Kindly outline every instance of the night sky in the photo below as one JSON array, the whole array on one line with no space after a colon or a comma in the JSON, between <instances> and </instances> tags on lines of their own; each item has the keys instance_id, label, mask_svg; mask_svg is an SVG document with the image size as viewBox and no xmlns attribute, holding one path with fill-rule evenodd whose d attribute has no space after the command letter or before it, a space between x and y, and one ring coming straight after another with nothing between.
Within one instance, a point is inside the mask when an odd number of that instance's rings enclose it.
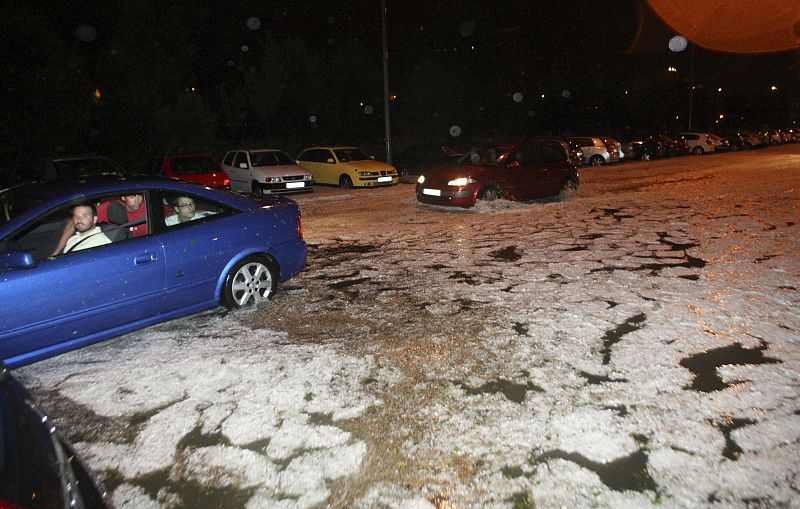
<instances>
[{"instance_id":1,"label":"night sky","mask_svg":"<svg viewBox=\"0 0 800 509\"><path fill-rule=\"evenodd\" d=\"M452 83L453 95L464 95L464 104L441 114L451 116L460 108L483 121L474 123L476 135L509 117L497 95L518 102L520 119L512 128L527 134L563 134L569 130L614 132L681 127L686 123L689 89L696 90L694 109L698 126L714 129L717 118L731 119L727 129L788 126L800 116L800 43L793 50L746 55L707 50L693 42L679 54L668 49L670 39L679 34L659 17L646 0L620 1L609 0L564 2L512 0L489 2L445 0L387 0L390 93L395 95L391 121L400 131L412 121L410 111L428 98L424 96L431 69L448 67L458 83ZM55 2L36 0L22 4L10 2L1 7L7 79L13 82L25 68L46 62L47 37L55 37L66 51L80 57L86 78L102 84L102 61L108 61L120 39L143 37L128 21L130 12L148 5L160 16L160 30L185 35L192 53L179 57L192 71L183 86L204 98L217 115L221 109L219 91L237 78L231 70L257 64L266 47L274 41L299 40L324 60L349 43L361 46L372 63L362 82L375 109L373 132L381 129L382 89L381 0L346 0L341 2L173 0L168 2L114 1ZM738 1L693 3L702 10L685 13L713 25L721 4L731 19ZM791 13L798 0L772 2L769 9ZM304 142L299 120L284 126L299 144ZM27 94L28 87L15 82L6 95ZM733 30L747 31L746 19ZM789 14L786 23L800 23ZM115 119L107 114L106 125ZM715 6L703 12L702 5Z\"/></svg>"}]
</instances>

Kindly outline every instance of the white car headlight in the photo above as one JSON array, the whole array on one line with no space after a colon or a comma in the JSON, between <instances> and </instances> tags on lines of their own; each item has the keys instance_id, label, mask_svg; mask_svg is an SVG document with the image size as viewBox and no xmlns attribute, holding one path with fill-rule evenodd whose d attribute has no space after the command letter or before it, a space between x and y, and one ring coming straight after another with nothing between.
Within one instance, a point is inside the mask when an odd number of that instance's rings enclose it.
<instances>
[{"instance_id":1,"label":"white car headlight","mask_svg":"<svg viewBox=\"0 0 800 509\"><path fill-rule=\"evenodd\" d=\"M424 184L425 180L425 176L424 175L420 175L417 180L417 183L420 184Z\"/></svg>"},{"instance_id":2,"label":"white car headlight","mask_svg":"<svg viewBox=\"0 0 800 509\"><path fill-rule=\"evenodd\" d=\"M448 184L450 186L455 186L459 187L464 186L471 183L475 183L477 181L476 180L470 177L460 177L462 178L457 178L449 181Z\"/></svg>"}]
</instances>

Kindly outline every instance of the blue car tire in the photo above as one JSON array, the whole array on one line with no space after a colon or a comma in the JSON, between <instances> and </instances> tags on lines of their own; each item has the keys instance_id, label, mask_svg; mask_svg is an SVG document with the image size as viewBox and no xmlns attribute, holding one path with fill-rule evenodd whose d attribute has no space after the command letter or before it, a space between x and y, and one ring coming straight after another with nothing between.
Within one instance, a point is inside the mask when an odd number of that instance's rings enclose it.
<instances>
[{"instance_id":1,"label":"blue car tire","mask_svg":"<svg viewBox=\"0 0 800 509\"><path fill-rule=\"evenodd\" d=\"M226 277L223 293L223 304L230 308L238 308L253 304L257 304L263 300L268 300L272 298L277 288L278 280L278 272L274 262L265 255L252 255L243 259L234 266Z\"/></svg>"}]
</instances>

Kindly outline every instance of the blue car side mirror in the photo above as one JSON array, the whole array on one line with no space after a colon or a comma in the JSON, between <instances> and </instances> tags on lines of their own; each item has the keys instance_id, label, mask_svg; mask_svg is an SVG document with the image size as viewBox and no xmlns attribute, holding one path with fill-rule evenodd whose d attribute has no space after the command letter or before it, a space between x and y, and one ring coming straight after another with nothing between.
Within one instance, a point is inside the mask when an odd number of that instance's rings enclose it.
<instances>
[{"instance_id":1,"label":"blue car side mirror","mask_svg":"<svg viewBox=\"0 0 800 509\"><path fill-rule=\"evenodd\" d=\"M22 251L11 251L0 254L0 269L22 269L34 267L36 264L32 255L30 252Z\"/></svg>"}]
</instances>

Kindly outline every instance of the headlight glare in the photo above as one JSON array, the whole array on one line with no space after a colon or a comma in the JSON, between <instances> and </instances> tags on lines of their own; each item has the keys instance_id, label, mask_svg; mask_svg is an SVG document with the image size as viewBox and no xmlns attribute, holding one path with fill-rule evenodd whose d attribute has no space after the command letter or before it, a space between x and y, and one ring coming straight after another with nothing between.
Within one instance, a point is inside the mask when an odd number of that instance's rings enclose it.
<instances>
[{"instance_id":1,"label":"headlight glare","mask_svg":"<svg viewBox=\"0 0 800 509\"><path fill-rule=\"evenodd\" d=\"M455 186L459 187L476 182L476 180L470 177L460 177L462 178L457 178L449 181L448 184L450 186Z\"/></svg>"}]
</instances>

